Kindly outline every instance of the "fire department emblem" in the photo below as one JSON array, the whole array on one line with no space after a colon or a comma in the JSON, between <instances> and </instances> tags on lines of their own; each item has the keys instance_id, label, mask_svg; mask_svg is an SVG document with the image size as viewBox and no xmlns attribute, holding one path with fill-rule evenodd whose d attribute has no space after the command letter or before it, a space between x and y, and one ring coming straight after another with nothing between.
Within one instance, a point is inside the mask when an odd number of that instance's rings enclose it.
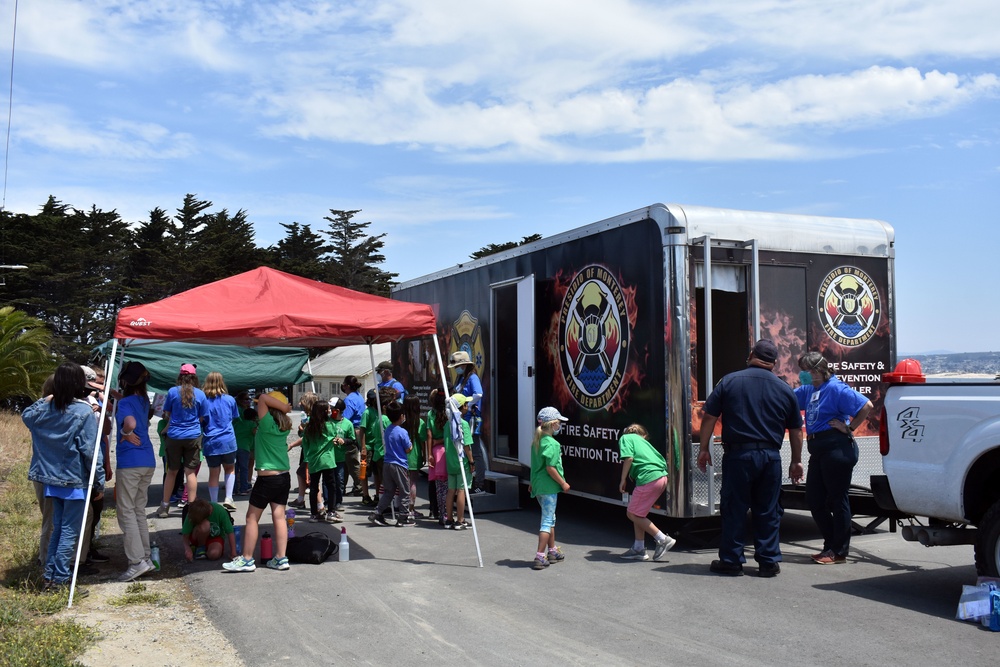
<instances>
[{"instance_id":1,"label":"fire department emblem","mask_svg":"<svg viewBox=\"0 0 1000 667\"><path fill-rule=\"evenodd\" d=\"M473 317L468 310L463 310L458 319L453 322L449 355L459 350L464 351L469 354L471 360L475 365L476 373L482 376L484 364L484 349L480 326L477 318Z\"/></svg>"},{"instance_id":2,"label":"fire department emblem","mask_svg":"<svg viewBox=\"0 0 1000 667\"><path fill-rule=\"evenodd\" d=\"M863 271L855 267L843 266L832 270L822 282L819 292L818 309L820 320L827 334L838 344L849 347L857 347L867 342L876 331L880 316L880 301L877 288L873 280Z\"/></svg>"},{"instance_id":3,"label":"fire department emblem","mask_svg":"<svg viewBox=\"0 0 1000 667\"><path fill-rule=\"evenodd\" d=\"M560 312L559 335L559 352L563 378L576 401L586 409L597 410L608 404L617 392L622 382L626 365L629 339L628 313L622 291L615 277L604 267L593 265L582 269L570 283Z\"/></svg>"}]
</instances>

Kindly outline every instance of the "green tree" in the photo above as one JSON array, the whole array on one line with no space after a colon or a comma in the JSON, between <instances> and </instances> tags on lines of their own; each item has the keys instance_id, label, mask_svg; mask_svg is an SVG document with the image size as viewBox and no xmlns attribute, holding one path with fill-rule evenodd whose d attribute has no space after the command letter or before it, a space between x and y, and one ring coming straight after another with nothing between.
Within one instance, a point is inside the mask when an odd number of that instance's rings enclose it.
<instances>
[{"instance_id":1,"label":"green tree","mask_svg":"<svg viewBox=\"0 0 1000 667\"><path fill-rule=\"evenodd\" d=\"M176 288L175 274L177 265L176 240L173 234L174 227L165 210L158 207L150 211L148 220L140 223L131 234L131 251L128 256L125 272L126 285L128 292L127 305L147 303L162 299L174 293Z\"/></svg>"},{"instance_id":2,"label":"green tree","mask_svg":"<svg viewBox=\"0 0 1000 667\"><path fill-rule=\"evenodd\" d=\"M38 398L43 381L54 370L56 363L49 350L51 335L44 322L10 306L0 307L0 402L8 406L14 403L23 403L27 400Z\"/></svg>"},{"instance_id":3,"label":"green tree","mask_svg":"<svg viewBox=\"0 0 1000 667\"><path fill-rule=\"evenodd\" d=\"M6 231L11 253L28 271L19 272L5 289L8 303L47 323L53 335L52 352L78 362L86 359L92 347L111 336L115 315L128 296L124 273L130 249L130 229L115 211L103 211L93 206L90 211L76 210L50 196L38 215L17 217L15 225Z\"/></svg>"},{"instance_id":4,"label":"green tree","mask_svg":"<svg viewBox=\"0 0 1000 667\"><path fill-rule=\"evenodd\" d=\"M327 261L323 258L331 251L331 246L327 245L320 236L313 232L310 225L294 222L290 224L280 223L286 231L286 235L274 246L268 248L268 262L274 268L290 273L315 280L322 280L328 277Z\"/></svg>"},{"instance_id":5,"label":"green tree","mask_svg":"<svg viewBox=\"0 0 1000 667\"><path fill-rule=\"evenodd\" d=\"M193 271L196 275L196 285L204 284L235 275L258 267L266 254L255 246L253 225L249 222L246 211L240 210L231 216L225 208L216 213L202 216L202 225L194 235L193 241L187 250Z\"/></svg>"},{"instance_id":6,"label":"green tree","mask_svg":"<svg viewBox=\"0 0 1000 667\"><path fill-rule=\"evenodd\" d=\"M489 244L472 253L469 257L474 260L521 246L541 239L542 235L537 233L528 236L524 236L520 242L508 242L497 244Z\"/></svg>"},{"instance_id":7,"label":"green tree","mask_svg":"<svg viewBox=\"0 0 1000 667\"><path fill-rule=\"evenodd\" d=\"M330 224L327 233L332 241L332 256L328 272L328 282L354 290L388 297L395 278L398 274L385 271L378 266L386 261L381 251L384 246L385 233L375 236L366 236L366 231L372 222L357 222L352 219L360 210L345 211L330 209L331 216L324 217Z\"/></svg>"}]
</instances>

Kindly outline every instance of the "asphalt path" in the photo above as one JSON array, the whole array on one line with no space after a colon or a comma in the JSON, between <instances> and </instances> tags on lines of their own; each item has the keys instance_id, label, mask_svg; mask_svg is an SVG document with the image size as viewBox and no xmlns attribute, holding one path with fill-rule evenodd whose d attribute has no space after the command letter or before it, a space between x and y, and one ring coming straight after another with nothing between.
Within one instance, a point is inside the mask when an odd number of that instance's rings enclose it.
<instances>
[{"instance_id":1,"label":"asphalt path","mask_svg":"<svg viewBox=\"0 0 1000 667\"><path fill-rule=\"evenodd\" d=\"M962 585L976 583L971 546L923 548L883 529L855 537L847 564L822 566L810 562L821 541L808 514L787 511L782 523L782 572L774 579L758 578L750 546L745 577L721 577L708 572L716 551L684 536L664 562L628 562L617 558L631 543L631 527L622 509L568 496L559 498L557 537L567 559L540 572L531 569L539 518L537 505L527 504L523 510L478 516L476 523L483 564L480 568L473 531L447 531L428 519L406 528L370 526L358 498L348 498L345 524L351 542L350 563L332 560L320 565L293 565L289 571L224 572L219 562L196 561L179 569L214 623L235 646L248 665L310 664L493 665L552 664L605 665L996 665L999 636L954 617ZM166 558L182 559L179 511L167 519L152 519ZM340 525L296 523L298 534L318 529L339 538ZM237 522L242 524L247 502L238 499ZM269 530L270 516L266 511L260 528ZM153 484L149 497L157 499L161 487ZM204 495L206 471L202 470L199 491ZM425 493L417 507L426 512Z\"/></svg>"}]
</instances>

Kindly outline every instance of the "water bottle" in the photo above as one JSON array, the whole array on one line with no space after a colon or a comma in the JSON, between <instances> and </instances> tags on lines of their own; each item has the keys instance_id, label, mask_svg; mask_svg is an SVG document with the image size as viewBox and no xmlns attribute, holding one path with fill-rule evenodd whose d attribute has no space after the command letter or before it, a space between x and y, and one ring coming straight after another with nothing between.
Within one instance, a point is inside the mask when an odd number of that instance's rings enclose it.
<instances>
[{"instance_id":1,"label":"water bottle","mask_svg":"<svg viewBox=\"0 0 1000 667\"><path fill-rule=\"evenodd\" d=\"M236 547L236 553L241 555L242 551L242 544L243 530L242 526L234 526L234 532Z\"/></svg>"},{"instance_id":2,"label":"water bottle","mask_svg":"<svg viewBox=\"0 0 1000 667\"><path fill-rule=\"evenodd\" d=\"M364 480L367 476L367 459L363 459L360 461L359 474L358 472L359 479Z\"/></svg>"},{"instance_id":3,"label":"water bottle","mask_svg":"<svg viewBox=\"0 0 1000 667\"><path fill-rule=\"evenodd\" d=\"M154 542L153 542L150 549L150 559L154 566L156 571L159 571L161 567L160 556L160 551L158 545Z\"/></svg>"},{"instance_id":4,"label":"water bottle","mask_svg":"<svg viewBox=\"0 0 1000 667\"><path fill-rule=\"evenodd\" d=\"M264 532L262 538L261 538L260 553L261 560L265 562L265 563L273 558L273 547L271 535L267 532Z\"/></svg>"},{"instance_id":5,"label":"water bottle","mask_svg":"<svg viewBox=\"0 0 1000 667\"><path fill-rule=\"evenodd\" d=\"M296 537L295 536L294 526L296 517L296 512L294 508L287 508L286 511L286 520L288 528L287 533L287 537L290 538Z\"/></svg>"},{"instance_id":6,"label":"water bottle","mask_svg":"<svg viewBox=\"0 0 1000 667\"><path fill-rule=\"evenodd\" d=\"M350 546L346 532L346 527L342 527L340 540L338 548L338 560L341 562L349 561L349 556Z\"/></svg>"}]
</instances>

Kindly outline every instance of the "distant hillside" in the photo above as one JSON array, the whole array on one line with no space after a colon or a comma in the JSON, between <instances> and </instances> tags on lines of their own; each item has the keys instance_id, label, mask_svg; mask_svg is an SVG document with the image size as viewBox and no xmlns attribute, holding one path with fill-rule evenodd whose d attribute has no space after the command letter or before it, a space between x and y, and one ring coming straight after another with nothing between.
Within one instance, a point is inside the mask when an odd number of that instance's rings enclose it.
<instances>
[{"instance_id":1,"label":"distant hillside","mask_svg":"<svg viewBox=\"0 0 1000 667\"><path fill-rule=\"evenodd\" d=\"M976 353L961 353L914 355L899 358L912 358L919 361L925 374L956 373L1000 374L1000 352L980 352Z\"/></svg>"}]
</instances>

